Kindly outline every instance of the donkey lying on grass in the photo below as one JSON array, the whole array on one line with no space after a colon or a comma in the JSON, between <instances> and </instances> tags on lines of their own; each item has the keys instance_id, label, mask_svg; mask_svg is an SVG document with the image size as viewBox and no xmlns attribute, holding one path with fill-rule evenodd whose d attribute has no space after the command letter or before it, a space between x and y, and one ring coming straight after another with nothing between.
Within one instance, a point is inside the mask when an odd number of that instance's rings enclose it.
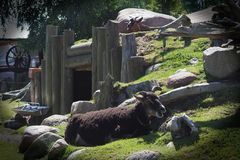
<instances>
[{"instance_id":1,"label":"donkey lying on grass","mask_svg":"<svg viewBox=\"0 0 240 160\"><path fill-rule=\"evenodd\" d=\"M161 103L158 97L154 94L150 92L141 92L134 97L139 101L133 106L129 107L121 107L109 108L102 110L89 112L84 114L76 114L71 117L66 129L65 134L65 139L69 144L76 145L83 145L87 146L100 145L109 142L113 139L117 139L127 137L134 137L143 135L147 134L151 131L150 126L152 117L163 118L163 113L167 112L165 108Z\"/></svg>"}]
</instances>

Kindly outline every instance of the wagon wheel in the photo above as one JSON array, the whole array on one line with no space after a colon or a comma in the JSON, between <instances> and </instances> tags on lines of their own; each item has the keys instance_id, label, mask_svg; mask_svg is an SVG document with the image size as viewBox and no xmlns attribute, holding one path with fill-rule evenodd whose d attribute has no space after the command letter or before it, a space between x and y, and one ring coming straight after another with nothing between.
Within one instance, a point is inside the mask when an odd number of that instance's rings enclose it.
<instances>
[{"instance_id":1,"label":"wagon wheel","mask_svg":"<svg viewBox=\"0 0 240 160\"><path fill-rule=\"evenodd\" d=\"M19 73L22 72L28 71L28 69L30 65L31 58L28 52L25 52L27 51L23 49L18 46L12 46L8 51L6 57L6 62L7 66L10 70L11 71Z\"/></svg>"}]
</instances>

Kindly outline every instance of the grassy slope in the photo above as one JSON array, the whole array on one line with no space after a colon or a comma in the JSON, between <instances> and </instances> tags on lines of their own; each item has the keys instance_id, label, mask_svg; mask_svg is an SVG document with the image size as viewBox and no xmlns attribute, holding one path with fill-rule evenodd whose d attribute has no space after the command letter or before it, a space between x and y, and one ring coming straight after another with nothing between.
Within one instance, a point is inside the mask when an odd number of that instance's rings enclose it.
<instances>
[{"instance_id":1,"label":"grassy slope","mask_svg":"<svg viewBox=\"0 0 240 160\"><path fill-rule=\"evenodd\" d=\"M94 159L98 160L119 159L119 160L124 159L130 154L136 151L143 150L151 150L161 152L161 159L240 159L240 131L238 123L240 119L239 113L240 107L240 95L238 90L226 90L221 92L209 94L205 94L187 99L168 106L173 113L178 114L187 113L194 122L199 126L200 132L198 136L193 136L174 141L170 133L155 132L142 137L119 140L102 146L92 147L88 147L84 154L80 155L78 159L90 160ZM202 51L209 47L210 43L208 39L201 39L193 40L192 44L189 47L183 48L183 42L169 38L167 46L168 50L164 52L161 48L162 42L153 40L149 42L153 49L144 55L149 64L162 63L162 65L159 70L144 76L133 82L127 83L118 83L123 87L130 84L155 79L160 81L164 84L163 91L165 92L172 89L167 87L166 84L167 78L178 70L184 68L196 74L199 78L192 83L198 83L207 82L207 78L204 72L202 57ZM189 60L195 57L200 61L197 65L193 66L189 64ZM71 146L67 150L64 156L65 157L75 150L75 147ZM172 141L174 142L175 148L167 148L165 145ZM181 112L179 112L179 108L183 108Z\"/></svg>"},{"instance_id":2,"label":"grassy slope","mask_svg":"<svg viewBox=\"0 0 240 160\"><path fill-rule=\"evenodd\" d=\"M120 140L102 146L90 147L85 151L85 153L78 157L80 159L89 160L95 159L99 160L116 159L125 159L127 155L131 154L133 152L141 150L151 150L161 152L161 159L236 159L240 159L240 148L239 150L240 142L240 131L238 123L240 119L239 111L240 109L240 95L238 90L225 90L225 91L212 94L205 94L197 97L192 100L186 100L179 106L172 104L171 109L173 110L179 107L186 108L186 112L177 112L174 114L180 114L187 113L190 117L199 127L200 131L199 136L194 136L177 140L173 140L170 133L155 132L142 137ZM175 148L167 148L166 144L173 141Z\"/></svg>"}]
</instances>

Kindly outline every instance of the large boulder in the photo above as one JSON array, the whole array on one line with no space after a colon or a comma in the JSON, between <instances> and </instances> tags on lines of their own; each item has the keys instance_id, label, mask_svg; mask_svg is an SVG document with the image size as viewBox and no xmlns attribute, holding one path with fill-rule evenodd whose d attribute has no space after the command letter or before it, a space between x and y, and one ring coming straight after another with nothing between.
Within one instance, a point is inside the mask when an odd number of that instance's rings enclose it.
<instances>
[{"instance_id":1,"label":"large boulder","mask_svg":"<svg viewBox=\"0 0 240 160\"><path fill-rule=\"evenodd\" d=\"M135 84L132 84L126 87L122 87L121 89L117 88L114 88L115 95L114 96L113 104L116 106L123 102L127 99L131 98L132 96L138 92L143 91L152 91L152 89L158 87L156 88L161 88L161 83L156 80L148 80L150 81L146 81ZM131 101L130 103L132 103ZM125 107L125 104L124 105Z\"/></svg>"},{"instance_id":2,"label":"large boulder","mask_svg":"<svg viewBox=\"0 0 240 160\"><path fill-rule=\"evenodd\" d=\"M164 14L153 12L145 9L133 8L126 8L128 9L124 9L119 12L117 17L116 19L119 23L119 32L125 33L128 32L127 29L127 23L130 19L131 17L135 18L136 17L143 17L142 24L144 24L153 27L157 27L165 25L177 19L175 17Z\"/></svg>"},{"instance_id":3,"label":"large boulder","mask_svg":"<svg viewBox=\"0 0 240 160\"><path fill-rule=\"evenodd\" d=\"M48 154L48 153L52 147L52 145L58 140L63 138L55 133L47 132L41 135L37 138L34 141L29 147L27 150L24 154L24 160L31 160L41 158Z\"/></svg>"},{"instance_id":4,"label":"large boulder","mask_svg":"<svg viewBox=\"0 0 240 160\"><path fill-rule=\"evenodd\" d=\"M168 79L167 84L169 87L174 87L174 88L190 84L193 81L198 77L194 74L185 70L178 70L175 74L171 75Z\"/></svg>"},{"instance_id":5,"label":"large boulder","mask_svg":"<svg viewBox=\"0 0 240 160\"><path fill-rule=\"evenodd\" d=\"M66 141L63 139L58 139L53 145L50 150L48 154L48 160L54 160L61 159L61 157L68 145Z\"/></svg>"},{"instance_id":6,"label":"large boulder","mask_svg":"<svg viewBox=\"0 0 240 160\"><path fill-rule=\"evenodd\" d=\"M48 132L57 133L59 132L59 129L56 128L43 125L36 125L34 126L30 126L25 129L22 139L19 146L19 151L20 153L24 153L37 137L38 137L44 133Z\"/></svg>"},{"instance_id":7,"label":"large boulder","mask_svg":"<svg viewBox=\"0 0 240 160\"><path fill-rule=\"evenodd\" d=\"M55 114L57 115L53 115L46 118L42 121L41 125L53 126L60 125L66 123L67 123L68 117L69 116L63 115L59 115Z\"/></svg>"},{"instance_id":8,"label":"large boulder","mask_svg":"<svg viewBox=\"0 0 240 160\"><path fill-rule=\"evenodd\" d=\"M227 48L216 47L213 47L209 48L203 52L204 54L203 58L204 60L204 68L207 73L212 76L216 78L223 79L228 77L232 75L237 71L240 69L240 54L237 54L233 47Z\"/></svg>"},{"instance_id":9,"label":"large boulder","mask_svg":"<svg viewBox=\"0 0 240 160\"><path fill-rule=\"evenodd\" d=\"M128 157L127 156L126 160L158 160L160 156L160 154L158 152L146 150L144 150L142 151L136 152L132 154Z\"/></svg>"},{"instance_id":10,"label":"large boulder","mask_svg":"<svg viewBox=\"0 0 240 160\"><path fill-rule=\"evenodd\" d=\"M101 92L99 91L101 90L96 90L93 94L93 99L94 103L97 103L100 97Z\"/></svg>"},{"instance_id":11,"label":"large boulder","mask_svg":"<svg viewBox=\"0 0 240 160\"><path fill-rule=\"evenodd\" d=\"M71 108L71 114L84 113L97 110L97 109L96 105L89 101L75 101L77 102L73 102Z\"/></svg>"}]
</instances>

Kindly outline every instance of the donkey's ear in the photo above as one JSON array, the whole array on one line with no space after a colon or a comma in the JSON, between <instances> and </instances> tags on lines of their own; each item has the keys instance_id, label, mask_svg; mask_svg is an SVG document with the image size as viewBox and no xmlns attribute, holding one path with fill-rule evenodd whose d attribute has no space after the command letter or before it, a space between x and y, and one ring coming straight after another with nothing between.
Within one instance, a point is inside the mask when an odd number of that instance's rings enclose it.
<instances>
[{"instance_id":1,"label":"donkey's ear","mask_svg":"<svg viewBox=\"0 0 240 160\"><path fill-rule=\"evenodd\" d=\"M138 18L136 17L137 24L138 23L140 23L143 19L143 17Z\"/></svg>"}]
</instances>

